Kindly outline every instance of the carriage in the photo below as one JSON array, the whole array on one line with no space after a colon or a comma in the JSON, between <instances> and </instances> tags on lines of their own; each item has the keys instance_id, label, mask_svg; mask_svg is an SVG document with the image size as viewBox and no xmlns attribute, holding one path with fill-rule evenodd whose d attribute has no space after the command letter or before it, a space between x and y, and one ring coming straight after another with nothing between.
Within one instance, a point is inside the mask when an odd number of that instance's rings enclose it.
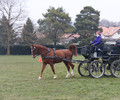
<instances>
[{"instance_id":1,"label":"carriage","mask_svg":"<svg viewBox=\"0 0 120 100\"><path fill-rule=\"evenodd\" d=\"M120 46L120 42L117 42L116 45L106 45L102 43L98 46L97 47L97 56L94 55L93 48L92 46L83 46L81 49L81 54L84 56L85 60L72 60L72 55L77 56L77 47L75 45L71 45L70 44L69 49L63 49L57 50L40 45L32 45L30 46L32 55L34 59L37 55L41 54L42 59L43 61L41 73L38 79L40 80L42 78L43 72L47 64L49 64L50 65L54 75L54 78L56 78L56 74L55 72L54 65L55 63L64 62L64 63L67 68L67 73L66 77L69 77L70 75L70 67L72 68L71 73L72 76L74 76L73 69L74 71L74 65L71 63L77 62L79 63L78 70L79 74L82 76L91 76L95 78L99 78L103 76L103 75L110 76L112 75L116 77L120 77Z\"/></svg>"},{"instance_id":2,"label":"carriage","mask_svg":"<svg viewBox=\"0 0 120 100\"><path fill-rule=\"evenodd\" d=\"M81 54L84 56L85 60L80 62L79 66L78 67L78 71L81 76L86 76L84 77L91 76L94 78L99 78L103 76L103 75L107 76L111 76L112 75L116 77L120 77L120 58L119 60L120 56L120 42L116 42L116 44L114 45L108 45L101 43L97 48L97 56L93 55L95 54L92 49L94 47L90 46L85 46L81 48Z\"/></svg>"}]
</instances>

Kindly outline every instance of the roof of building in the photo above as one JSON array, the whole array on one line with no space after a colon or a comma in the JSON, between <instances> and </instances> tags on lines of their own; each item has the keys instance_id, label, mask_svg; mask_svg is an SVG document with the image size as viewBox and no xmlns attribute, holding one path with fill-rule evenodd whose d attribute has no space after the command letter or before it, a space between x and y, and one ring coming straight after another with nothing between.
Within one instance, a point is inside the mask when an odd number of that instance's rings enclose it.
<instances>
[{"instance_id":1,"label":"roof of building","mask_svg":"<svg viewBox=\"0 0 120 100\"><path fill-rule=\"evenodd\" d=\"M64 39L68 39L68 38L72 39L75 38L79 38L81 36L77 33L75 34L69 33L65 33L67 34L63 34L60 38ZM37 38L45 38L47 36L44 34L36 33Z\"/></svg>"},{"instance_id":2,"label":"roof of building","mask_svg":"<svg viewBox=\"0 0 120 100\"><path fill-rule=\"evenodd\" d=\"M72 35L74 36L72 37L78 38L81 36L77 33Z\"/></svg>"},{"instance_id":3,"label":"roof of building","mask_svg":"<svg viewBox=\"0 0 120 100\"><path fill-rule=\"evenodd\" d=\"M110 28L105 27L101 27L103 30L102 35L107 36L111 36L115 34L119 29L120 31L120 27L108 27Z\"/></svg>"},{"instance_id":4,"label":"roof of building","mask_svg":"<svg viewBox=\"0 0 120 100\"><path fill-rule=\"evenodd\" d=\"M75 34L69 33L65 34L63 34L61 38L79 38L81 36L77 33Z\"/></svg>"},{"instance_id":5,"label":"roof of building","mask_svg":"<svg viewBox=\"0 0 120 100\"><path fill-rule=\"evenodd\" d=\"M73 34L71 33L66 33L68 34L64 34L60 37L63 38L68 38Z\"/></svg>"},{"instance_id":6,"label":"roof of building","mask_svg":"<svg viewBox=\"0 0 120 100\"><path fill-rule=\"evenodd\" d=\"M44 34L36 33L36 37L39 38L45 38L47 36Z\"/></svg>"}]
</instances>

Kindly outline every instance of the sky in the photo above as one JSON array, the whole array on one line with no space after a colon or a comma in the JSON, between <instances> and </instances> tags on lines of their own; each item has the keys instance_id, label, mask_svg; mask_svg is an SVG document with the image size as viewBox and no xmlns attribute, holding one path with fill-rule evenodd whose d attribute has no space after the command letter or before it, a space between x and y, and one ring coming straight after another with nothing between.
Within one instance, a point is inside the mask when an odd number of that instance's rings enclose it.
<instances>
[{"instance_id":1,"label":"sky","mask_svg":"<svg viewBox=\"0 0 120 100\"><path fill-rule=\"evenodd\" d=\"M70 18L71 16L72 22L74 22L77 14L80 14L80 11L83 10L85 6L91 6L96 10L100 11L100 20L102 19L106 19L110 21L116 22L120 22L120 0L26 0L26 10L28 14L26 15L31 18L31 19L34 23L38 23L37 22L38 19L42 19L43 17L43 15L41 15L46 13L48 8L51 6L51 7L55 7L57 9L58 7L62 7L65 11L67 13L69 13Z\"/></svg>"}]
</instances>

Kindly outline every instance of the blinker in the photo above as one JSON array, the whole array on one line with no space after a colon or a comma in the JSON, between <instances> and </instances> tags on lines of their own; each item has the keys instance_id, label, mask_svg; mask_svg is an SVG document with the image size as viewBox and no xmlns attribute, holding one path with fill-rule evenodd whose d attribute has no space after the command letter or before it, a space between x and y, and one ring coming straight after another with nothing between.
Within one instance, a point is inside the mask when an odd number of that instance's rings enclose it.
<instances>
[{"instance_id":1,"label":"blinker","mask_svg":"<svg viewBox=\"0 0 120 100\"><path fill-rule=\"evenodd\" d=\"M36 48L34 46L33 51L34 53L36 49Z\"/></svg>"}]
</instances>

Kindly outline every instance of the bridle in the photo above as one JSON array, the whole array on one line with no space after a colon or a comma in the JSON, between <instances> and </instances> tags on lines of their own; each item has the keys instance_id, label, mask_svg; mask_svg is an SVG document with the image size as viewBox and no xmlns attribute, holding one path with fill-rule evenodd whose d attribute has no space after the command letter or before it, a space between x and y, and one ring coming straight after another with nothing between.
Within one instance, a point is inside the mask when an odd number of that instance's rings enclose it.
<instances>
[{"instance_id":1,"label":"bridle","mask_svg":"<svg viewBox=\"0 0 120 100\"><path fill-rule=\"evenodd\" d=\"M31 49L31 53L33 55L33 59L34 58L40 54L36 54L34 56L34 54L35 52L37 50L36 47L32 47ZM38 51L36 52L38 53Z\"/></svg>"}]
</instances>

